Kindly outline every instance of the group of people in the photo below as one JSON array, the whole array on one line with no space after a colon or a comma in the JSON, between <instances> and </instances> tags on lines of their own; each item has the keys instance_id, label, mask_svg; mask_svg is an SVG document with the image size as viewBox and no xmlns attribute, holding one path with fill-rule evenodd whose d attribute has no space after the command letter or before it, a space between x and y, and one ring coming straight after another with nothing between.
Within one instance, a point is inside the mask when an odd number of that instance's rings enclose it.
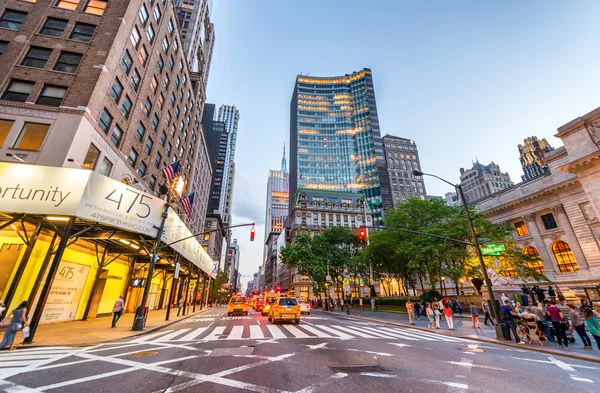
<instances>
[{"instance_id":1,"label":"group of people","mask_svg":"<svg viewBox=\"0 0 600 393\"><path fill-rule=\"evenodd\" d=\"M410 324L415 325L415 319L420 320L422 316L428 319L428 328L433 329L441 329L440 321L443 315L449 330L455 330L453 317L457 312L461 315L464 308L463 304L457 297L453 300L446 297L438 301L436 297L432 302L428 303L420 301L414 302L408 300L405 306L407 310ZM469 306L471 311L472 326L475 328L481 328L479 316L478 308L472 301ZM487 325L488 320L493 322L489 313L489 309L484 300L483 307L485 315L485 319L484 323Z\"/></svg>"},{"instance_id":2,"label":"group of people","mask_svg":"<svg viewBox=\"0 0 600 393\"><path fill-rule=\"evenodd\" d=\"M566 299L562 291L558 286L552 287L553 286L548 286L547 290L543 289L539 285L535 284L530 288L525 284L521 287L522 293L523 305L527 306L536 302L541 304L545 304L546 300L546 296L545 292L547 291L547 296L549 301L554 300L558 303L562 305L566 304Z\"/></svg>"}]
</instances>

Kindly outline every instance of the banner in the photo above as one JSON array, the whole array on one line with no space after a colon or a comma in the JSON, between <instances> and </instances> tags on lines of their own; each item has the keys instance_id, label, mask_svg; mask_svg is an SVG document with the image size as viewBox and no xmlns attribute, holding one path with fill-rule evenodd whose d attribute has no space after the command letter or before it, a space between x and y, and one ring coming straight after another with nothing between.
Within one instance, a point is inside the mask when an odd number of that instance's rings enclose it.
<instances>
[{"instance_id":1,"label":"banner","mask_svg":"<svg viewBox=\"0 0 600 393\"><path fill-rule=\"evenodd\" d=\"M61 260L58 271L53 281L41 318L40 323L54 322L72 320L75 318L81 299L89 271L90 267Z\"/></svg>"}]
</instances>

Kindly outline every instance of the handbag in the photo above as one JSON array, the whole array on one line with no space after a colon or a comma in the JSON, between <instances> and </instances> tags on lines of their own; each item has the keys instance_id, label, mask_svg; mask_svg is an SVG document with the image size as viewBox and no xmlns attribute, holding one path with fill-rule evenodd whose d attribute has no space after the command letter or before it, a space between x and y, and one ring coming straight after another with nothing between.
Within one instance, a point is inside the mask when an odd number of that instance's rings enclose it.
<instances>
[{"instance_id":1,"label":"handbag","mask_svg":"<svg viewBox=\"0 0 600 393\"><path fill-rule=\"evenodd\" d=\"M31 327L27 326L23 328L22 333L22 337L23 339L27 339L30 335L30 328Z\"/></svg>"}]
</instances>

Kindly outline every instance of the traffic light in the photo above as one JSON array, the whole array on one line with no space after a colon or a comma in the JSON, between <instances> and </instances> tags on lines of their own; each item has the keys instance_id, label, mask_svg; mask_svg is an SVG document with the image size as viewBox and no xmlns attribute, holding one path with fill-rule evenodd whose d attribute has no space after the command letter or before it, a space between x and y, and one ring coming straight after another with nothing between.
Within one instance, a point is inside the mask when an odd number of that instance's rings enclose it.
<instances>
[{"instance_id":1,"label":"traffic light","mask_svg":"<svg viewBox=\"0 0 600 393\"><path fill-rule=\"evenodd\" d=\"M362 227L360 228L359 229L357 235L360 242L363 243L366 241L367 237L367 233L366 228Z\"/></svg>"},{"instance_id":2,"label":"traffic light","mask_svg":"<svg viewBox=\"0 0 600 393\"><path fill-rule=\"evenodd\" d=\"M256 231L254 226L252 226L250 230L250 241L254 241L255 233Z\"/></svg>"}]
</instances>

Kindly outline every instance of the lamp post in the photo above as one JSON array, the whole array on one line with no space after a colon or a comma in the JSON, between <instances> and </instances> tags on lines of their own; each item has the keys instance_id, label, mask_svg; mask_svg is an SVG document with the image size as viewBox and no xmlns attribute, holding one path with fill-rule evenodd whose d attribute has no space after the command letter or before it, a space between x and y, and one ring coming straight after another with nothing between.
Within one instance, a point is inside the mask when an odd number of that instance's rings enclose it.
<instances>
[{"instance_id":1,"label":"lamp post","mask_svg":"<svg viewBox=\"0 0 600 393\"><path fill-rule=\"evenodd\" d=\"M430 176L442 181L454 187L457 191L466 216L469 228L473 239L473 243L480 265L492 307L493 315L497 322L495 326L496 330L496 338L500 339L504 337L500 324L499 311L494 292L493 291L491 282L487 273L487 269L480 247L467 204L462 188L460 184L454 184L436 175L435 175L415 170L412 172L414 176Z\"/></svg>"}]
</instances>

